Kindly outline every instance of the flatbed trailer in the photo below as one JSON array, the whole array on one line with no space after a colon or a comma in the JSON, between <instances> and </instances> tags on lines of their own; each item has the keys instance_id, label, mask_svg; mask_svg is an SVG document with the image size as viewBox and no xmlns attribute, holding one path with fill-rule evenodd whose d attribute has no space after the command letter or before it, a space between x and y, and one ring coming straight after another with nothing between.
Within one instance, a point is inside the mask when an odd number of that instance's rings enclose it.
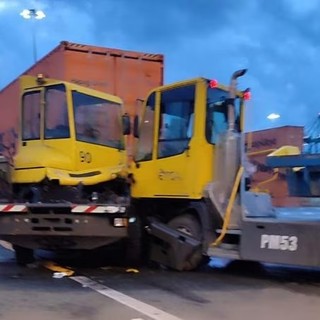
<instances>
[{"instance_id":1,"label":"flatbed trailer","mask_svg":"<svg viewBox=\"0 0 320 320\"><path fill-rule=\"evenodd\" d=\"M105 246L118 240L127 238L128 234L128 216L126 207L113 204L100 204L90 205L67 203L63 204L43 203L39 204L29 203L30 204L22 203L0 203L0 211L1 239L25 248L36 249L60 250L81 249L94 249L100 247Z\"/></svg>"}]
</instances>

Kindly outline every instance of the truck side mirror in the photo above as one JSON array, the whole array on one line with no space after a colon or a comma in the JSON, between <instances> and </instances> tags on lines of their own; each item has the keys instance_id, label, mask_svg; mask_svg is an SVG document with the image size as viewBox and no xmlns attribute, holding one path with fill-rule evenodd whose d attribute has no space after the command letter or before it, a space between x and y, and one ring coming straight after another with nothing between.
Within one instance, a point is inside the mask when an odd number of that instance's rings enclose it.
<instances>
[{"instance_id":1,"label":"truck side mirror","mask_svg":"<svg viewBox=\"0 0 320 320\"><path fill-rule=\"evenodd\" d=\"M124 114L122 117L122 123L123 135L130 135L131 131L130 118L128 114Z\"/></svg>"},{"instance_id":2,"label":"truck side mirror","mask_svg":"<svg viewBox=\"0 0 320 320\"><path fill-rule=\"evenodd\" d=\"M136 114L134 118L133 129L133 134L135 138L139 138L139 118Z\"/></svg>"}]
</instances>

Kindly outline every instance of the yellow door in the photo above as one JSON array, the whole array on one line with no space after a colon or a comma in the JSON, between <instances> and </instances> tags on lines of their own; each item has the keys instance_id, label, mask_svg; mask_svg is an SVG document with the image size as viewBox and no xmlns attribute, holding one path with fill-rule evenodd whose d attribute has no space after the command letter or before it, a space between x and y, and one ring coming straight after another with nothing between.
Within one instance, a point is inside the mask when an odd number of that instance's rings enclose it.
<instances>
[{"instance_id":1,"label":"yellow door","mask_svg":"<svg viewBox=\"0 0 320 320\"><path fill-rule=\"evenodd\" d=\"M132 193L134 197L169 197L182 198L189 197L190 193L190 176L193 173L189 170L191 158L189 156L189 151L193 133L196 83L195 82L173 88L166 88L158 92L158 94L152 93L147 100L146 113L143 119L142 129L136 155L136 164L133 170L136 182L132 189Z\"/></svg>"}]
</instances>

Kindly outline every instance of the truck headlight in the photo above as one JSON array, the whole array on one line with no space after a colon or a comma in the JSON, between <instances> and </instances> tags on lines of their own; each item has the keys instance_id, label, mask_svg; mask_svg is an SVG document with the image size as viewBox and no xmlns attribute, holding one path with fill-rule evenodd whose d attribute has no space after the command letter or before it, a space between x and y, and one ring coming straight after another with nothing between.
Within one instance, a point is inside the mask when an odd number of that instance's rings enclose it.
<instances>
[{"instance_id":1,"label":"truck headlight","mask_svg":"<svg viewBox=\"0 0 320 320\"><path fill-rule=\"evenodd\" d=\"M128 220L124 218L115 218L114 221L114 226L117 227L127 227L128 225Z\"/></svg>"}]
</instances>

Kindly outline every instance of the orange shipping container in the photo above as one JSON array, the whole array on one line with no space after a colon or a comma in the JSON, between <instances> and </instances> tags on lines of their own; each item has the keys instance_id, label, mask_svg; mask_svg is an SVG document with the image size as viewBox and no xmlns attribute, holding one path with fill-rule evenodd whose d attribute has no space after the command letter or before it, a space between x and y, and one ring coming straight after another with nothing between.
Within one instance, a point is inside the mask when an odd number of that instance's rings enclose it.
<instances>
[{"instance_id":1,"label":"orange shipping container","mask_svg":"<svg viewBox=\"0 0 320 320\"><path fill-rule=\"evenodd\" d=\"M154 54L129 51L71 43L64 41L29 69L22 74L35 75L41 73L48 77L71 82L105 92L116 95L122 98L127 112L132 115L140 110L135 110L136 106L136 100L145 98L149 90L155 87L163 84L163 74L164 56L160 54ZM2 152L4 147L14 150L14 142L17 135L19 116L19 81L16 79L0 91L0 152Z\"/></svg>"}]
</instances>

